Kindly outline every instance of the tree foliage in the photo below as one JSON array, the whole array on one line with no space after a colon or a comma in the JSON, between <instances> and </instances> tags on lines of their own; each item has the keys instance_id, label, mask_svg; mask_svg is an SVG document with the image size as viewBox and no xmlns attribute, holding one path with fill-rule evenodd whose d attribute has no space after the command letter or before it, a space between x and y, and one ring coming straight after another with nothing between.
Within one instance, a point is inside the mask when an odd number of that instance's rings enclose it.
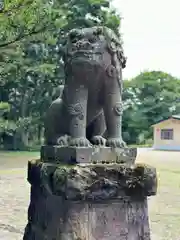
<instances>
[{"instance_id":1,"label":"tree foliage","mask_svg":"<svg viewBox=\"0 0 180 240\"><path fill-rule=\"evenodd\" d=\"M119 34L120 18L114 9L111 8L108 0L51 0L47 1L43 0L7 0L4 11L0 13L0 29L1 33L0 40L0 102L7 102L10 106L10 110L8 114L9 123L14 122L13 129L21 135L19 138L23 139L25 145L29 144L27 141L35 136L40 140L42 135L43 119L45 113L52 100L59 95L59 86L64 82L64 74L61 48L64 42L67 32L74 27L88 27L96 25L108 26ZM8 136L9 132L4 130Z\"/></svg>"},{"instance_id":2,"label":"tree foliage","mask_svg":"<svg viewBox=\"0 0 180 240\"><path fill-rule=\"evenodd\" d=\"M124 122L123 127L125 134L126 139L132 143L144 142L144 139L152 138L152 132L151 125L172 115L180 113L180 80L174 77L169 74L159 71L153 71L149 72L143 72L134 78L128 81L125 81L124 102L125 103Z\"/></svg>"},{"instance_id":3,"label":"tree foliage","mask_svg":"<svg viewBox=\"0 0 180 240\"><path fill-rule=\"evenodd\" d=\"M75 28L89 27L96 25L107 26L114 30L120 36L119 31L121 18L111 6L109 0L18 0L6 0L6 4L4 9L0 14L0 123L0 143L9 149L22 149L27 146L31 146L31 142L39 144L42 138L43 128L43 119L46 111L52 100L59 96L60 88L64 80L64 76L62 56L62 46L67 33L70 29ZM171 115L180 113L180 80L168 74L160 71L154 71L148 72L146 71L131 79L124 81L124 89L123 96L124 102L123 131L124 139L129 143L145 143L147 139L152 139L152 133L151 125Z\"/></svg>"}]
</instances>

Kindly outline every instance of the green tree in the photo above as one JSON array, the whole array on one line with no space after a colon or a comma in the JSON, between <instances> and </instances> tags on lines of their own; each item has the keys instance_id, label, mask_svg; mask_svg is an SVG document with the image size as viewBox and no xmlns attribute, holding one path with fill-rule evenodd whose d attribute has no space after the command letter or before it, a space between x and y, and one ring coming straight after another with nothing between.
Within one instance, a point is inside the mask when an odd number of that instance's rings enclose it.
<instances>
[{"instance_id":1,"label":"green tree","mask_svg":"<svg viewBox=\"0 0 180 240\"><path fill-rule=\"evenodd\" d=\"M21 136L24 142L28 143L29 135L36 136L41 140L44 113L54 98L59 95L58 86L64 82L64 77L62 55L61 49L69 29L76 27L87 27L97 25L102 25L107 26L119 33L120 22L120 18L116 11L110 7L108 0L56 0L52 1L36 0L16 0L12 1L8 0L4 11L0 15L0 30L2 34L0 37L0 101L6 102L10 103L11 109L9 116L11 120L15 121L16 125L22 126ZM32 124L34 127L34 133L32 134ZM31 124L26 124L31 121Z\"/></svg>"},{"instance_id":2,"label":"green tree","mask_svg":"<svg viewBox=\"0 0 180 240\"><path fill-rule=\"evenodd\" d=\"M124 131L128 141L132 143L143 142L143 138L144 139L152 138L152 132L151 125L174 114L180 113L180 80L174 77L169 74L159 71L153 71L149 72L143 72L136 77L128 81L125 81L124 97L125 105L125 109L123 121Z\"/></svg>"},{"instance_id":3,"label":"green tree","mask_svg":"<svg viewBox=\"0 0 180 240\"><path fill-rule=\"evenodd\" d=\"M97 25L103 25L107 26L111 28L119 34L119 30L120 18L116 11L110 7L110 0L68 0L70 1L62 0L47 1L41 0L6 0L6 6L3 12L0 13L0 29L1 33L0 40L0 47L4 47L17 42L29 36L40 34L39 36L45 41L48 39L55 43L56 38L57 34L61 33L61 38L63 38L64 33L68 30L74 27L87 27ZM55 40L53 38L55 34Z\"/></svg>"}]
</instances>

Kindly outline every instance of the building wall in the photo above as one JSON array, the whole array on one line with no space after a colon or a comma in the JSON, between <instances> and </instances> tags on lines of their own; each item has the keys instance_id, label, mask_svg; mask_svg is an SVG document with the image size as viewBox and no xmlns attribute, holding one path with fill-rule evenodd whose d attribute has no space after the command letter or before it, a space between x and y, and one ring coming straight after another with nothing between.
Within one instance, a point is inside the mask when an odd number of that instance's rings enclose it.
<instances>
[{"instance_id":1,"label":"building wall","mask_svg":"<svg viewBox=\"0 0 180 240\"><path fill-rule=\"evenodd\" d=\"M180 120L170 119L168 119L153 126L154 130L154 143L153 147L154 149L165 150L180 150ZM173 139L171 140L167 140L161 139L161 129L173 129Z\"/></svg>"}]
</instances>

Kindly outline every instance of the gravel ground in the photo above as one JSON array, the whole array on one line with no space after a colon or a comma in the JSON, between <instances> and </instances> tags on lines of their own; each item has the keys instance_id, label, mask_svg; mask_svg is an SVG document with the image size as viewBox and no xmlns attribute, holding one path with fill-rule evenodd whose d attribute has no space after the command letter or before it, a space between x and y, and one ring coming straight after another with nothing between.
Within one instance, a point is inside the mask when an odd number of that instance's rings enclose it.
<instances>
[{"instance_id":1,"label":"gravel ground","mask_svg":"<svg viewBox=\"0 0 180 240\"><path fill-rule=\"evenodd\" d=\"M146 151L138 151L137 162L144 162L157 167L159 179L158 193L156 197L151 197L149 200L149 209L152 232L152 240L167 240L171 239L176 240L180 240L180 230L179 226L180 218L180 212L179 214L180 204L179 200L180 198L180 152L164 152ZM12 154L4 154L0 153L0 227L0 240L22 240L24 231L27 221L27 211L29 203L30 191L30 186L27 181L27 160L30 159L36 158L39 156L37 155Z\"/></svg>"},{"instance_id":2,"label":"gravel ground","mask_svg":"<svg viewBox=\"0 0 180 240\"><path fill-rule=\"evenodd\" d=\"M8 155L6 154L0 153L0 195L0 240L21 240L23 236L24 229L27 222L27 210L29 202L30 192L30 186L26 180L27 176L26 177L27 171L27 160L23 160L25 159L34 158L34 156L30 157L24 156L20 156L17 154L12 154Z\"/></svg>"},{"instance_id":3,"label":"gravel ground","mask_svg":"<svg viewBox=\"0 0 180 240\"><path fill-rule=\"evenodd\" d=\"M23 231L26 223L27 215L27 208L29 200L29 185L26 180L25 169L21 168L17 168L10 171L9 170L4 170L3 173L1 171L0 180L0 235L0 240L17 240L22 239Z\"/></svg>"}]
</instances>

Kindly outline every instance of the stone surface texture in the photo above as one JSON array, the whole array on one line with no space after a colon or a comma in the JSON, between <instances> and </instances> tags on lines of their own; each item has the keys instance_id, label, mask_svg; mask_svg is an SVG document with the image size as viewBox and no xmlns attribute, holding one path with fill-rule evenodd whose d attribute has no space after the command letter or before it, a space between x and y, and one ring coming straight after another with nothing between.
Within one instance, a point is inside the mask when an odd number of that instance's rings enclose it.
<instances>
[{"instance_id":1,"label":"stone surface texture","mask_svg":"<svg viewBox=\"0 0 180 240\"><path fill-rule=\"evenodd\" d=\"M46 145L41 147L41 160L45 162L62 163L95 163L93 162L99 163L104 162L104 163L108 162L132 164L134 163L137 155L137 149L135 148L119 148L101 147L97 146L89 147L64 147L56 145L52 146L50 145Z\"/></svg>"},{"instance_id":2,"label":"stone surface texture","mask_svg":"<svg viewBox=\"0 0 180 240\"><path fill-rule=\"evenodd\" d=\"M40 160L29 162L28 169L28 180L31 184L31 199L28 212L28 223L25 230L24 240L43 240L47 239L58 240L115 240L150 240L150 235L147 204L147 196L156 195L157 183L156 171L154 168L144 165L138 165L130 166L119 164L100 165L94 164L90 164L85 166L79 165L63 165L51 163L43 163Z\"/></svg>"},{"instance_id":3,"label":"stone surface texture","mask_svg":"<svg viewBox=\"0 0 180 240\"><path fill-rule=\"evenodd\" d=\"M112 147L124 147L125 144L122 138L122 114L123 110L122 103L122 70L126 65L126 58L124 54L121 41L112 30L106 27L97 27L77 29L72 29L68 34L64 49L64 61L65 83L63 91L61 96L53 102L47 112L45 123L45 145L73 146L78 147L87 147L91 145L96 145Z\"/></svg>"}]
</instances>

